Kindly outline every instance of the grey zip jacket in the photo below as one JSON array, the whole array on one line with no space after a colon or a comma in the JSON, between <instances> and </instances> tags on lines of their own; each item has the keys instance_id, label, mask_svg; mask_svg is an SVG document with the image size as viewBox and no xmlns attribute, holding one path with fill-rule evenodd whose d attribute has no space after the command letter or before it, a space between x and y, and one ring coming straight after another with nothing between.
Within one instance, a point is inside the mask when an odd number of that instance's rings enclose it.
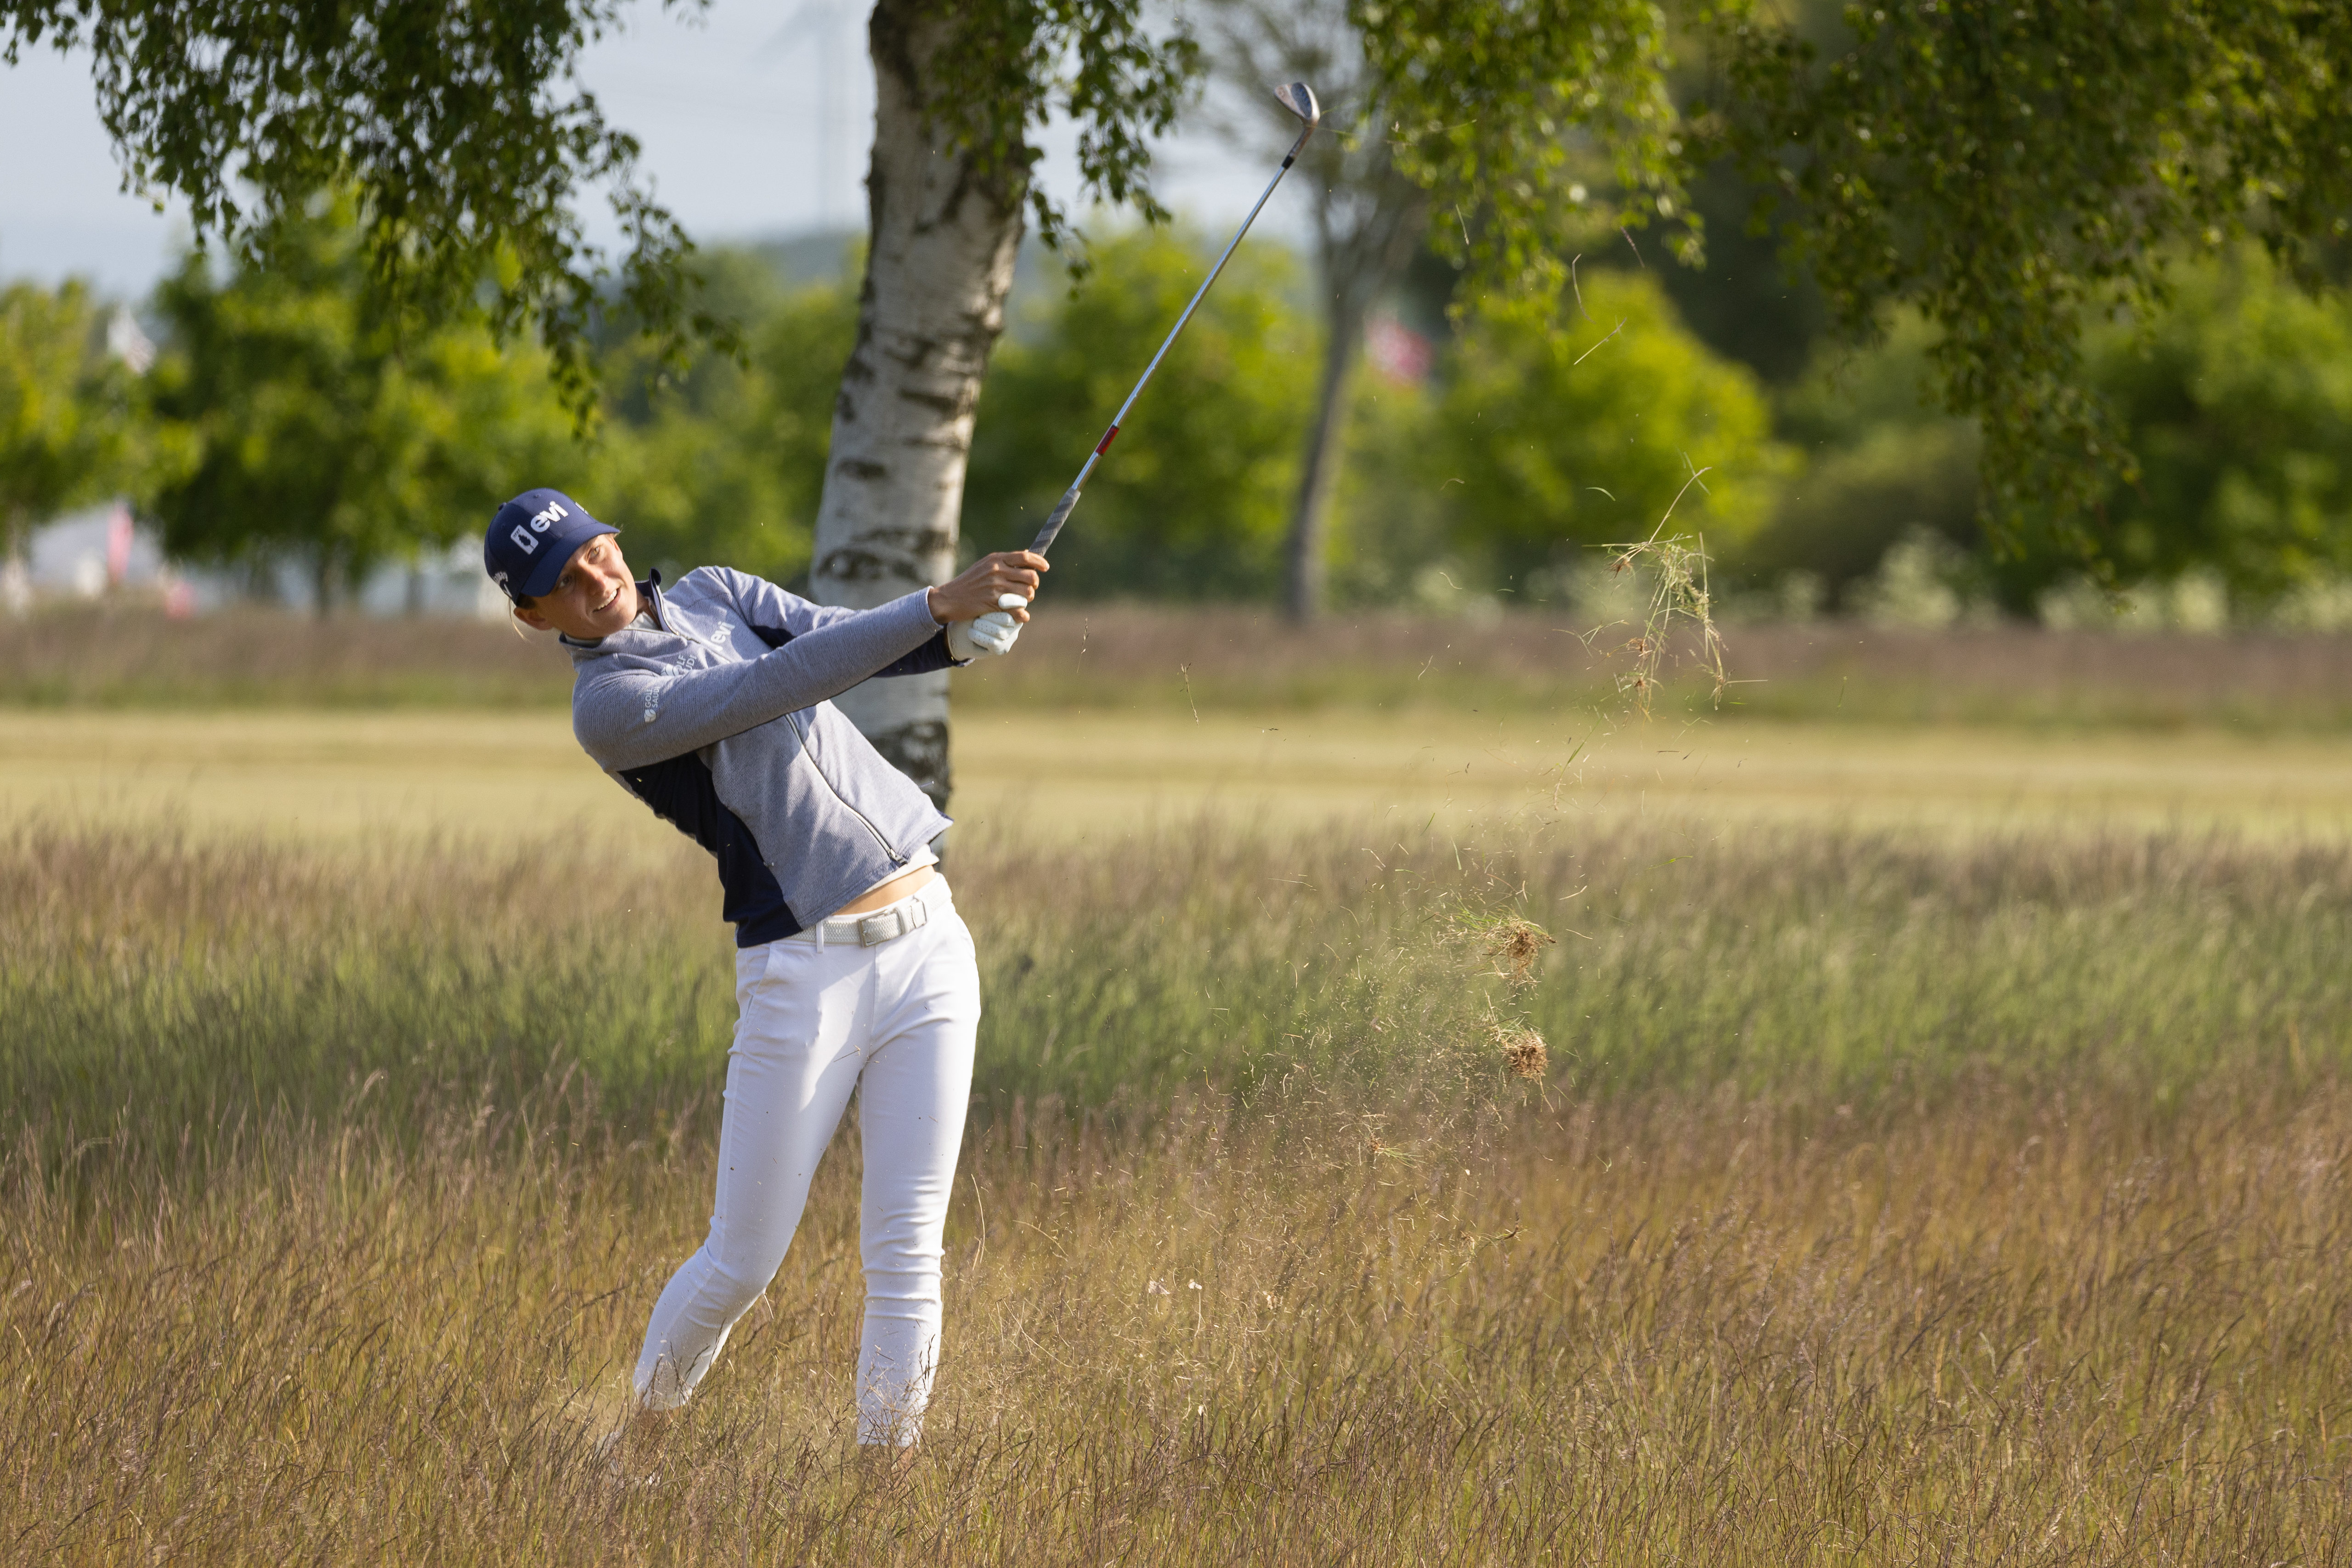
<instances>
[{"instance_id":1,"label":"grey zip jacket","mask_svg":"<svg viewBox=\"0 0 2352 1568\"><path fill-rule=\"evenodd\" d=\"M870 677L919 673L955 664L921 591L864 612L818 605L747 574L708 566L688 574L666 594L656 574L639 587L657 626L635 625L591 643L564 638L574 662L573 721L577 740L612 778L716 856L729 919L743 948L789 936L828 915L906 866L950 824L920 789L889 764L827 700Z\"/></svg>"}]
</instances>

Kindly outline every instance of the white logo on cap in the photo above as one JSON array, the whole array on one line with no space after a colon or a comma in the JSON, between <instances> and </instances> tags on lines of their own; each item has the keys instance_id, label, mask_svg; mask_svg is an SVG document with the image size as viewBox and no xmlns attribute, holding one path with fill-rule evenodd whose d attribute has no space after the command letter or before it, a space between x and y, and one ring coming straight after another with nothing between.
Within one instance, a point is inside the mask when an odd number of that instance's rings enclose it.
<instances>
[{"instance_id":1,"label":"white logo on cap","mask_svg":"<svg viewBox=\"0 0 2352 1568\"><path fill-rule=\"evenodd\" d=\"M554 521L561 520L570 515L560 503L551 503L530 520L530 527L535 532L545 532Z\"/></svg>"},{"instance_id":2,"label":"white logo on cap","mask_svg":"<svg viewBox=\"0 0 2352 1568\"><path fill-rule=\"evenodd\" d=\"M529 529L519 525L511 531L510 537L514 543L527 553L535 553L538 542Z\"/></svg>"}]
</instances>

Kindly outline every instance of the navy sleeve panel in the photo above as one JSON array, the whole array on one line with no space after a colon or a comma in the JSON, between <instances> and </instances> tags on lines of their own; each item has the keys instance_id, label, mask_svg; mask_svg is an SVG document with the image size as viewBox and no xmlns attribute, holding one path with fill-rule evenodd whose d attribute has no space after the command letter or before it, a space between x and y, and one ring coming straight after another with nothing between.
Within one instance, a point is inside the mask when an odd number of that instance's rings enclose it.
<instances>
[{"instance_id":1,"label":"navy sleeve panel","mask_svg":"<svg viewBox=\"0 0 2352 1568\"><path fill-rule=\"evenodd\" d=\"M637 768L623 770L617 775L646 805L715 856L724 892L723 917L737 925L737 946L749 947L797 933L803 928L786 903L775 876L764 861L754 836L740 817L719 801L709 769L698 756L690 754Z\"/></svg>"},{"instance_id":2,"label":"navy sleeve panel","mask_svg":"<svg viewBox=\"0 0 2352 1568\"><path fill-rule=\"evenodd\" d=\"M877 671L877 677L890 677L918 674L959 667L948 649L946 631L943 627L939 634L921 647Z\"/></svg>"},{"instance_id":3,"label":"navy sleeve panel","mask_svg":"<svg viewBox=\"0 0 2352 1568\"><path fill-rule=\"evenodd\" d=\"M876 671L876 679L917 674L958 667L948 647L946 629L942 628L940 633L921 647ZM772 649L780 647L792 639L793 633L786 627L752 622L749 628Z\"/></svg>"}]
</instances>

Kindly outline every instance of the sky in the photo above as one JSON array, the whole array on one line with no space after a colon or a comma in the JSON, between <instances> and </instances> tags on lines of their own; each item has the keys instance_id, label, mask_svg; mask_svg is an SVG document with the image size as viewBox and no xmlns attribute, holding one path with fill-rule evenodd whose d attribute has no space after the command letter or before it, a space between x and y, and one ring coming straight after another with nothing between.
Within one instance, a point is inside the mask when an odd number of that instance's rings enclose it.
<instances>
[{"instance_id":1,"label":"sky","mask_svg":"<svg viewBox=\"0 0 2352 1568\"><path fill-rule=\"evenodd\" d=\"M691 19L641 0L625 29L586 52L580 76L601 100L609 121L637 133L656 191L698 240L707 243L864 226L863 179L875 96L864 48L864 8L849 0L719 0ZM183 209L156 212L146 198L124 192L109 138L96 117L89 58L40 49L0 74L0 276L50 282L80 274L113 296L137 297L164 272L189 235ZM1202 129L1182 127L1158 150L1155 179L1164 202L1213 227L1236 222L1272 170L1235 156ZM1076 195L1073 134L1052 126L1045 132L1046 186L1067 202ZM609 243L615 231L600 197L585 206L591 236ZM1269 237L1296 226L1276 203L1259 222Z\"/></svg>"}]
</instances>

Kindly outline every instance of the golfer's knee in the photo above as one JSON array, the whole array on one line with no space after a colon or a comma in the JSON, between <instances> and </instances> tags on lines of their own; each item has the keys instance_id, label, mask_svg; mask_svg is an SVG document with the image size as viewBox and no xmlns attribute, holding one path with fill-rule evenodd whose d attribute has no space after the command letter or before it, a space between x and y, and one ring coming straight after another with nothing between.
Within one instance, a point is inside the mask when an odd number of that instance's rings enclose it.
<instances>
[{"instance_id":1,"label":"golfer's knee","mask_svg":"<svg viewBox=\"0 0 2352 1568\"><path fill-rule=\"evenodd\" d=\"M861 1260L870 1294L877 1279L927 1281L932 1294L936 1295L943 1261L943 1248L935 1228L912 1226L888 1227L867 1235L861 1248Z\"/></svg>"},{"instance_id":2,"label":"golfer's knee","mask_svg":"<svg viewBox=\"0 0 2352 1568\"><path fill-rule=\"evenodd\" d=\"M768 1258L764 1253L751 1257L731 1258L722 1253L706 1253L709 1263L699 1292L707 1305L723 1322L730 1323L749 1309L764 1292L781 1265L782 1257Z\"/></svg>"},{"instance_id":3,"label":"golfer's knee","mask_svg":"<svg viewBox=\"0 0 2352 1568\"><path fill-rule=\"evenodd\" d=\"M866 1316L872 1321L898 1320L913 1322L936 1323L942 1314L941 1271L935 1261L929 1268L877 1268L869 1265L865 1270Z\"/></svg>"}]
</instances>

